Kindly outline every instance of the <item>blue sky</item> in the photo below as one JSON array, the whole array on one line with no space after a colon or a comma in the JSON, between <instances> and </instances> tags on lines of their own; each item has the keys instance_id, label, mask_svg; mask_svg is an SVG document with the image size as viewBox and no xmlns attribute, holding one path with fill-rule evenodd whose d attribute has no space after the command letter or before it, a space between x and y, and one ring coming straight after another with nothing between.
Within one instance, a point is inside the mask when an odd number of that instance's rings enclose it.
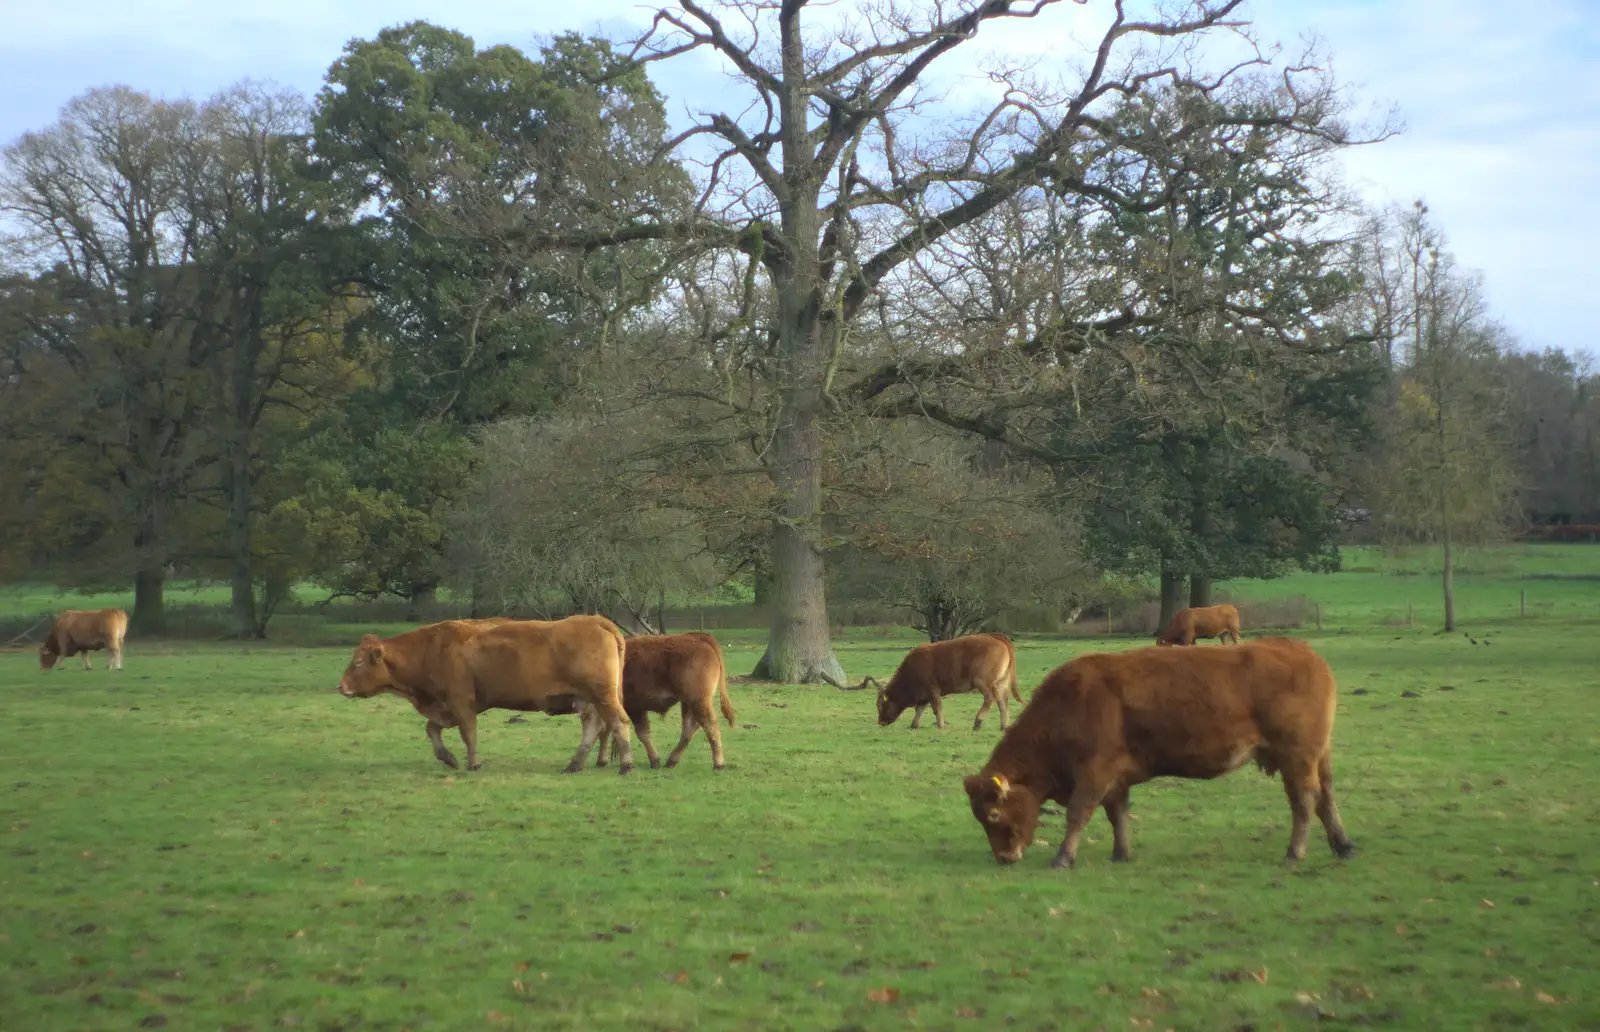
<instances>
[{"instance_id":1,"label":"blue sky","mask_svg":"<svg viewBox=\"0 0 1600 1032\"><path fill-rule=\"evenodd\" d=\"M1344 159L1350 183L1373 202L1426 200L1463 265L1483 271L1493 312L1529 347L1557 346L1600 354L1595 315L1600 259L1600 0L1545 0L1521 6L1490 0L1254 0L1250 11L1261 37L1294 47L1308 33L1321 37L1340 77L1362 104L1397 105L1408 129L1400 138L1351 153ZM647 22L650 7L625 0L281 0L249 7L198 0L0 0L0 141L49 123L65 100L92 86L123 83L160 94L204 96L242 78L266 79L312 92L346 40L421 17L465 31L482 43L529 44L535 35L570 29L622 33ZM1071 44L1067 34L1108 4L1090 0L1087 10L1064 9L1013 37L1020 49L1036 53ZM717 75L707 63L697 61L658 68L657 80L674 100L714 96Z\"/></svg>"}]
</instances>

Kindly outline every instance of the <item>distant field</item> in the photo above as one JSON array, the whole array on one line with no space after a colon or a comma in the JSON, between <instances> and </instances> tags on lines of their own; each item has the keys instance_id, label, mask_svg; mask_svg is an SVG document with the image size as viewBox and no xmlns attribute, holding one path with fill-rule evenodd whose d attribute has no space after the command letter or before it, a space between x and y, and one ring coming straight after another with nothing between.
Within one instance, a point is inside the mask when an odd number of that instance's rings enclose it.
<instances>
[{"instance_id":1,"label":"distant field","mask_svg":"<svg viewBox=\"0 0 1600 1032\"><path fill-rule=\"evenodd\" d=\"M455 774L433 761L418 718L398 700L347 701L333 691L348 648L130 642L126 671L39 670L32 652L0 652L0 1028L25 1030L226 1029L706 1029L1576 1029L1600 1027L1600 798L1600 728L1595 721L1600 582L1516 578L1555 567L1588 576L1600 549L1554 545L1511 554L1510 566L1462 576L1464 613L1481 641L1372 622L1434 592L1431 580L1361 571L1253 587L1311 594L1325 607L1325 632L1305 635L1333 664L1342 689L1335 764L1341 808L1359 854L1338 863L1319 839L1298 871L1280 866L1289 821L1280 784L1246 770L1212 783L1165 782L1134 790L1133 864L1111 865L1108 827L1097 817L1075 872L1048 870L1061 818L1047 818L1042 844L1011 870L994 865L959 783L983 762L999 731L970 731L976 699L952 699L948 731L875 727L870 696L827 689L733 685L740 727L725 733L730 769L714 775L701 738L678 770L558 776L577 739L571 718L483 719L484 771ZM1022 637L1018 654L1025 694L1048 669L1081 652L1143 643ZM889 674L913 635L850 634L839 645L850 676ZM755 663L760 633L724 634L735 673ZM1549 606L1520 621L1494 609L1520 586Z\"/></svg>"},{"instance_id":2,"label":"distant field","mask_svg":"<svg viewBox=\"0 0 1600 1032\"><path fill-rule=\"evenodd\" d=\"M1401 556L1387 555L1374 548L1356 547L1343 550L1343 571L1332 575L1299 573L1271 581L1245 580L1220 582L1219 591L1228 598L1266 600L1300 596L1316 604L1325 631L1405 625L1409 613L1412 630L1436 630L1442 623L1442 603L1437 550L1418 550ZM1533 543L1466 551L1457 561L1457 620L1467 628L1520 620L1521 593L1525 591L1527 617L1544 621L1600 620L1600 545ZM305 584L296 591L299 607L275 617L268 629L271 638L301 644L351 643L368 629L391 634L411 625L393 622L403 603L375 607L336 603L324 609L316 606L328 598L327 590ZM0 586L0 621L11 627L62 608L132 607L132 591L85 594L32 584ZM226 586L177 583L169 586L166 605L175 612L208 610L209 627L221 628L228 595ZM896 628L882 628L850 633L900 635ZM707 599L701 609L715 614L718 604ZM386 614L376 621L363 615L375 611ZM719 631L736 637L745 632Z\"/></svg>"}]
</instances>

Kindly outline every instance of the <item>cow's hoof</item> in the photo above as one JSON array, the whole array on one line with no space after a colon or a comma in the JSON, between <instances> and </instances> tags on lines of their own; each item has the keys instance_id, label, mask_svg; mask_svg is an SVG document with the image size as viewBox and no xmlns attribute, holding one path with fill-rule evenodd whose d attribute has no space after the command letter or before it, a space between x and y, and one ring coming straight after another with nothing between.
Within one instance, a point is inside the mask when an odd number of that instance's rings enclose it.
<instances>
[{"instance_id":1,"label":"cow's hoof","mask_svg":"<svg viewBox=\"0 0 1600 1032\"><path fill-rule=\"evenodd\" d=\"M580 774L582 769L581 764L570 764L559 773L566 774Z\"/></svg>"},{"instance_id":2,"label":"cow's hoof","mask_svg":"<svg viewBox=\"0 0 1600 1032\"><path fill-rule=\"evenodd\" d=\"M445 765L453 769L459 769L459 763L454 755L448 752L435 754L438 760Z\"/></svg>"},{"instance_id":3,"label":"cow's hoof","mask_svg":"<svg viewBox=\"0 0 1600 1032\"><path fill-rule=\"evenodd\" d=\"M1058 855L1050 864L1051 869L1071 869L1074 865L1074 860L1064 856Z\"/></svg>"},{"instance_id":4,"label":"cow's hoof","mask_svg":"<svg viewBox=\"0 0 1600 1032\"><path fill-rule=\"evenodd\" d=\"M659 759L653 759L649 762L652 769L658 769L663 765Z\"/></svg>"},{"instance_id":5,"label":"cow's hoof","mask_svg":"<svg viewBox=\"0 0 1600 1032\"><path fill-rule=\"evenodd\" d=\"M1131 862L1131 855L1124 853L1118 853L1114 851L1111 857L1112 862L1119 863L1126 863Z\"/></svg>"},{"instance_id":6,"label":"cow's hoof","mask_svg":"<svg viewBox=\"0 0 1600 1032\"><path fill-rule=\"evenodd\" d=\"M597 768L604 767L609 765L609 760L605 758L600 758L596 760L595 765Z\"/></svg>"},{"instance_id":7,"label":"cow's hoof","mask_svg":"<svg viewBox=\"0 0 1600 1032\"><path fill-rule=\"evenodd\" d=\"M713 771L722 771L726 769L726 763L720 764L713 764Z\"/></svg>"},{"instance_id":8,"label":"cow's hoof","mask_svg":"<svg viewBox=\"0 0 1600 1032\"><path fill-rule=\"evenodd\" d=\"M1293 867L1297 867L1300 862L1303 858L1295 855L1292 851L1285 854L1283 862L1286 866Z\"/></svg>"},{"instance_id":9,"label":"cow's hoof","mask_svg":"<svg viewBox=\"0 0 1600 1032\"><path fill-rule=\"evenodd\" d=\"M619 766L618 771L619 775L626 775L632 772L634 768L632 764L623 764Z\"/></svg>"},{"instance_id":10,"label":"cow's hoof","mask_svg":"<svg viewBox=\"0 0 1600 1032\"><path fill-rule=\"evenodd\" d=\"M471 771L481 770L484 765L480 760L480 762L469 764L468 770Z\"/></svg>"},{"instance_id":11,"label":"cow's hoof","mask_svg":"<svg viewBox=\"0 0 1600 1032\"><path fill-rule=\"evenodd\" d=\"M1353 842L1347 841L1343 843L1334 845L1334 851L1337 857L1342 860L1349 860L1355 857L1356 851Z\"/></svg>"}]
</instances>

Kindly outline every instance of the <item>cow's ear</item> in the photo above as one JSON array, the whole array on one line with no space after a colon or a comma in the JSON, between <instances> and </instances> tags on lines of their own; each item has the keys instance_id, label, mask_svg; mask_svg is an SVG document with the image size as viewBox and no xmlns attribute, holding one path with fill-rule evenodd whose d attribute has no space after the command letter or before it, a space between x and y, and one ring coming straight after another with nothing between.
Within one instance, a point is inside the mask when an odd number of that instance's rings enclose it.
<instances>
[{"instance_id":1,"label":"cow's ear","mask_svg":"<svg viewBox=\"0 0 1600 1032\"><path fill-rule=\"evenodd\" d=\"M992 785L988 778L978 775L972 775L964 778L964 787L969 797L976 799L983 798L988 790L992 790Z\"/></svg>"}]
</instances>

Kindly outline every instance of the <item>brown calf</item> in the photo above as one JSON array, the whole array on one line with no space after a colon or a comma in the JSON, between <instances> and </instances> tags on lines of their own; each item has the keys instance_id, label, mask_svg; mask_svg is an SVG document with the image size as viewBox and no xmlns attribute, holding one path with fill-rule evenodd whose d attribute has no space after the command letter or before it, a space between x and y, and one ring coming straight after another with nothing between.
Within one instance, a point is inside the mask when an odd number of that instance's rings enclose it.
<instances>
[{"instance_id":1,"label":"brown calf","mask_svg":"<svg viewBox=\"0 0 1600 1032\"><path fill-rule=\"evenodd\" d=\"M1056 669L1042 683L1016 724L1005 734L980 772L964 779L972 812L984 829L997 862L1014 864L1033 841L1041 805L1051 799L1067 807L1067 830L1053 868L1073 865L1080 837L1097 807L1103 806L1114 831L1113 861L1129 859L1127 820L1130 788L1156 777L1215 778L1254 760L1265 774L1281 772L1294 819L1287 854L1290 861L1304 859L1311 813L1320 817L1332 850L1342 859L1354 853L1334 801L1331 740L1336 704L1335 683L1328 665L1304 641L1276 638L1256 640L1234 648L1201 650L1146 648L1123 653L1084 655Z\"/></svg>"},{"instance_id":2,"label":"brown calf","mask_svg":"<svg viewBox=\"0 0 1600 1032\"><path fill-rule=\"evenodd\" d=\"M907 707L916 707L911 727L918 728L925 708L932 707L938 728L946 727L942 711L942 696L978 691L984 698L974 721L974 730L979 730L990 707L998 703L1002 731L1009 725L1008 696L1019 702L1014 645L1006 635L995 633L971 635L919 646L906 655L887 685L877 695L878 725L890 726Z\"/></svg>"},{"instance_id":3,"label":"brown calf","mask_svg":"<svg viewBox=\"0 0 1600 1032\"><path fill-rule=\"evenodd\" d=\"M1234 605L1220 604L1214 606L1183 609L1176 613L1156 639L1157 645L1193 645L1197 639L1230 637L1234 645L1240 642L1240 617Z\"/></svg>"},{"instance_id":4,"label":"brown calf","mask_svg":"<svg viewBox=\"0 0 1600 1032\"><path fill-rule=\"evenodd\" d=\"M675 704L681 705L682 730L680 740L665 762L668 768L676 767L698 729L704 728L710 744L714 770L723 770L726 763L712 702L717 700L730 729L736 718L727 693L725 666L720 646L713 636L699 631L676 635L636 636L628 639L623 676L623 706L654 769L662 764L650 736L650 713L664 714ZM601 731L597 765L606 765L609 732Z\"/></svg>"},{"instance_id":5,"label":"brown calf","mask_svg":"<svg viewBox=\"0 0 1600 1032\"><path fill-rule=\"evenodd\" d=\"M108 669L123 669L123 646L128 624L127 614L122 609L106 609L97 611L65 610L58 616L40 649L40 665L45 670L51 670L59 659L82 653L84 669L92 669L89 652L103 648L109 651Z\"/></svg>"}]
</instances>

